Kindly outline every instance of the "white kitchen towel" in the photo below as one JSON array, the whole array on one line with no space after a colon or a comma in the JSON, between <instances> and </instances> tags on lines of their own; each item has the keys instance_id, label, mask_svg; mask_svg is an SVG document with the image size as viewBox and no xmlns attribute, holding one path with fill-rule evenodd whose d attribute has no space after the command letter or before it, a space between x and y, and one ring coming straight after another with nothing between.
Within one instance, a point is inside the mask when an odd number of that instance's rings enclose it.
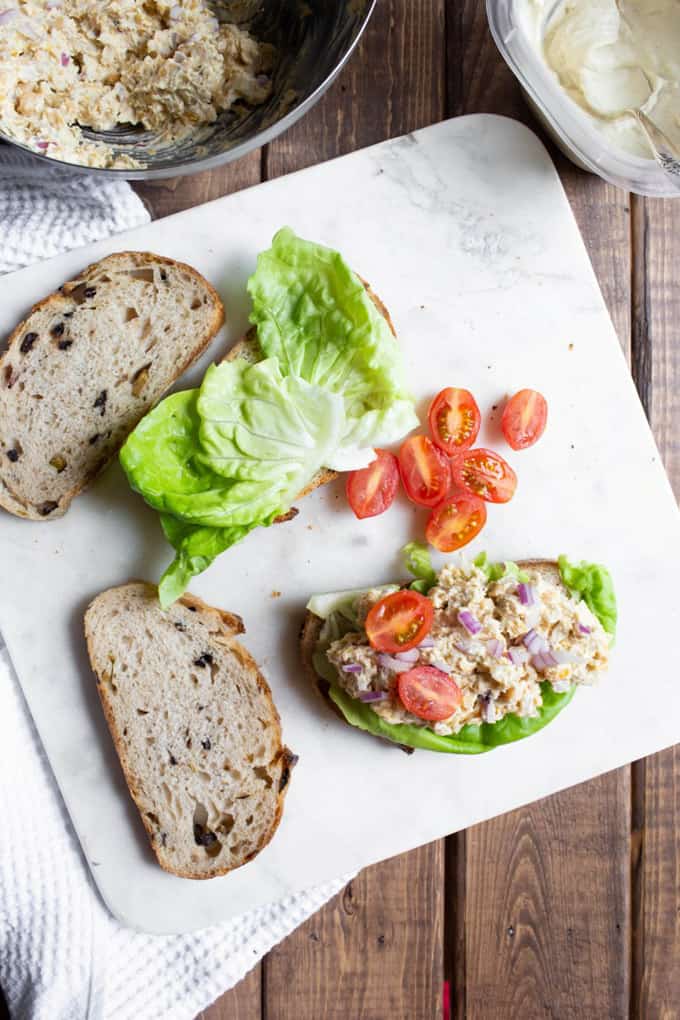
<instances>
[{"instance_id":1,"label":"white kitchen towel","mask_svg":"<svg viewBox=\"0 0 680 1020\"><path fill-rule=\"evenodd\" d=\"M343 887L349 876L190 935L167 936L145 935L124 928L111 916L97 894L7 654L0 641L0 965L0 980L13 1020L189 1020L235 983L272 947ZM0 145L0 273L147 222L150 216L127 183L65 173ZM12 584L0 566L0 584Z\"/></svg>"}]
</instances>

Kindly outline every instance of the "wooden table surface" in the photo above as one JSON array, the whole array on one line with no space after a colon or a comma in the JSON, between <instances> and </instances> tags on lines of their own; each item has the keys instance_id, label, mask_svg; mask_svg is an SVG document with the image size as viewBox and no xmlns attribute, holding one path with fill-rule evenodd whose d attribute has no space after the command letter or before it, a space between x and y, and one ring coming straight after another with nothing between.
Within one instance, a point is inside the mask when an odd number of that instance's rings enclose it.
<instances>
[{"instance_id":1,"label":"wooden table surface","mask_svg":"<svg viewBox=\"0 0 680 1020\"><path fill-rule=\"evenodd\" d=\"M443 1017L471 1020L551 1019L556 1020L669 1020L680 1017L680 858L673 833L680 820L680 749L676 748L362 872L345 890L273 951L237 986L201 1015L202 1020L432 1020ZM288 134L236 164L200 175L138 187L156 217L161 216L452 116L475 112L507 114L535 127L515 81L497 53L489 33L481 0L381 0L358 51L326 98ZM640 199L581 172L551 148L676 492L680 487L680 444L674 434L680 415L680 202Z\"/></svg>"}]
</instances>

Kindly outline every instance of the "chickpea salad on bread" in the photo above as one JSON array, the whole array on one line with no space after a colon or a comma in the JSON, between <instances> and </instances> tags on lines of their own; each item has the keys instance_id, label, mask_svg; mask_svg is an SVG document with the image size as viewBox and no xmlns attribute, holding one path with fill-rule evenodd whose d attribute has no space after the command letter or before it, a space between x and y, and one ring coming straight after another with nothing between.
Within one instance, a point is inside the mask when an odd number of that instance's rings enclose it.
<instances>
[{"instance_id":1,"label":"chickpea salad on bread","mask_svg":"<svg viewBox=\"0 0 680 1020\"><path fill-rule=\"evenodd\" d=\"M413 543L405 548L409 569L420 576L408 589L392 585L311 598L303 636L303 653L320 686L348 723L410 749L417 747L451 753L474 754L526 737L546 726L569 702L579 686L596 683L606 670L616 624L616 600L610 575L604 566L588 563L571 564L568 560L490 564L483 553L471 563L448 563L438 574L432 569L427 548Z\"/></svg>"}]
</instances>

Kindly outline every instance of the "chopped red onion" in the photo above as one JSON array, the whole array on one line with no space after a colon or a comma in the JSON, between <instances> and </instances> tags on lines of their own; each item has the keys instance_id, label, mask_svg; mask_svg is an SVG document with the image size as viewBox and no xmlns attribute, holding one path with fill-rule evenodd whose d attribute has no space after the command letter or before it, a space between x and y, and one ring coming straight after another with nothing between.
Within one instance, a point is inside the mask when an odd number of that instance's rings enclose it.
<instances>
[{"instance_id":1,"label":"chopped red onion","mask_svg":"<svg viewBox=\"0 0 680 1020\"><path fill-rule=\"evenodd\" d=\"M531 654L535 655L545 650L547 646L545 639L532 628L523 638L523 642Z\"/></svg>"},{"instance_id":2,"label":"chopped red onion","mask_svg":"<svg viewBox=\"0 0 680 1020\"><path fill-rule=\"evenodd\" d=\"M38 141L35 143L37 148L42 150L46 150L50 144L49 141Z\"/></svg>"},{"instance_id":3,"label":"chopped red onion","mask_svg":"<svg viewBox=\"0 0 680 1020\"><path fill-rule=\"evenodd\" d=\"M458 614L458 619L461 625L473 636L477 634L482 628L480 622L467 610L461 610Z\"/></svg>"},{"instance_id":4,"label":"chopped red onion","mask_svg":"<svg viewBox=\"0 0 680 1020\"><path fill-rule=\"evenodd\" d=\"M497 719L496 708L495 703L489 691L487 693L481 696L481 715L484 722L491 724L495 723Z\"/></svg>"},{"instance_id":5,"label":"chopped red onion","mask_svg":"<svg viewBox=\"0 0 680 1020\"><path fill-rule=\"evenodd\" d=\"M444 673L449 674L450 672L450 668L447 663L442 660L435 660L428 664Z\"/></svg>"},{"instance_id":6,"label":"chopped red onion","mask_svg":"<svg viewBox=\"0 0 680 1020\"><path fill-rule=\"evenodd\" d=\"M527 606L533 606L535 603L535 594L533 586L530 584L522 582L517 586L517 593L522 605Z\"/></svg>"},{"instance_id":7,"label":"chopped red onion","mask_svg":"<svg viewBox=\"0 0 680 1020\"><path fill-rule=\"evenodd\" d=\"M62 51L60 59L61 66L66 67L70 62L70 56Z\"/></svg>"},{"instance_id":8,"label":"chopped red onion","mask_svg":"<svg viewBox=\"0 0 680 1020\"><path fill-rule=\"evenodd\" d=\"M435 646L435 642L432 637L428 635L423 639L417 647L421 649L431 648Z\"/></svg>"},{"instance_id":9,"label":"chopped red onion","mask_svg":"<svg viewBox=\"0 0 680 1020\"><path fill-rule=\"evenodd\" d=\"M395 653L394 657L402 662L415 663L418 659L419 655L417 647L403 652L399 652Z\"/></svg>"},{"instance_id":10,"label":"chopped red onion","mask_svg":"<svg viewBox=\"0 0 680 1020\"><path fill-rule=\"evenodd\" d=\"M392 672L400 673L408 671L411 667L411 663L401 661L394 657L383 653L379 653L378 658L378 663L381 668Z\"/></svg>"},{"instance_id":11,"label":"chopped red onion","mask_svg":"<svg viewBox=\"0 0 680 1020\"><path fill-rule=\"evenodd\" d=\"M358 663L348 663L341 666L341 670L346 673L359 673L363 671L362 665Z\"/></svg>"},{"instance_id":12,"label":"chopped red onion","mask_svg":"<svg viewBox=\"0 0 680 1020\"><path fill-rule=\"evenodd\" d=\"M519 666L527 662L529 658L529 652L525 647L513 646L507 649L507 655L513 665Z\"/></svg>"},{"instance_id":13,"label":"chopped red onion","mask_svg":"<svg viewBox=\"0 0 680 1020\"><path fill-rule=\"evenodd\" d=\"M383 691L368 691L364 692L359 692L358 696L358 700L367 703L376 702L386 700L389 696L387 692Z\"/></svg>"},{"instance_id":14,"label":"chopped red onion","mask_svg":"<svg viewBox=\"0 0 680 1020\"><path fill-rule=\"evenodd\" d=\"M578 629L581 634L588 635L592 632L592 628L589 627L579 622L578 625Z\"/></svg>"},{"instance_id":15,"label":"chopped red onion","mask_svg":"<svg viewBox=\"0 0 680 1020\"><path fill-rule=\"evenodd\" d=\"M494 658L498 659L502 657L504 650L504 643L499 639L492 639L488 641L486 646L488 654Z\"/></svg>"},{"instance_id":16,"label":"chopped red onion","mask_svg":"<svg viewBox=\"0 0 680 1020\"><path fill-rule=\"evenodd\" d=\"M532 664L537 671L542 672L559 664L551 649L546 647L538 653L533 655L531 661Z\"/></svg>"},{"instance_id":17,"label":"chopped red onion","mask_svg":"<svg viewBox=\"0 0 680 1020\"><path fill-rule=\"evenodd\" d=\"M0 25L6 24L14 18L15 18L18 13L17 9L11 8L12 9L7 9L0 12Z\"/></svg>"},{"instance_id":18,"label":"chopped red onion","mask_svg":"<svg viewBox=\"0 0 680 1020\"><path fill-rule=\"evenodd\" d=\"M463 640L459 640L453 644L454 646L461 654L468 655L472 653L472 645L470 642Z\"/></svg>"}]
</instances>

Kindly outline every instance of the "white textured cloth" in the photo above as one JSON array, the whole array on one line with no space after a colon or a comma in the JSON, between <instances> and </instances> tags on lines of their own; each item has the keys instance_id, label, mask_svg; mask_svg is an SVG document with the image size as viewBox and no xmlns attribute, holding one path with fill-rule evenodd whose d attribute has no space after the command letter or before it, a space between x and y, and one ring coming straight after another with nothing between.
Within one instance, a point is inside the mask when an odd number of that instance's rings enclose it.
<instances>
[{"instance_id":1,"label":"white textured cloth","mask_svg":"<svg viewBox=\"0 0 680 1020\"><path fill-rule=\"evenodd\" d=\"M172 936L146 935L130 931L114 920L98 896L7 655L0 640L0 954L0 980L13 1020L189 1020L244 976L266 952L341 889L347 877L190 935ZM0 146L0 271L7 271L148 221L145 207L126 183L72 175ZM0 583L11 583L11 578L1 577Z\"/></svg>"}]
</instances>

